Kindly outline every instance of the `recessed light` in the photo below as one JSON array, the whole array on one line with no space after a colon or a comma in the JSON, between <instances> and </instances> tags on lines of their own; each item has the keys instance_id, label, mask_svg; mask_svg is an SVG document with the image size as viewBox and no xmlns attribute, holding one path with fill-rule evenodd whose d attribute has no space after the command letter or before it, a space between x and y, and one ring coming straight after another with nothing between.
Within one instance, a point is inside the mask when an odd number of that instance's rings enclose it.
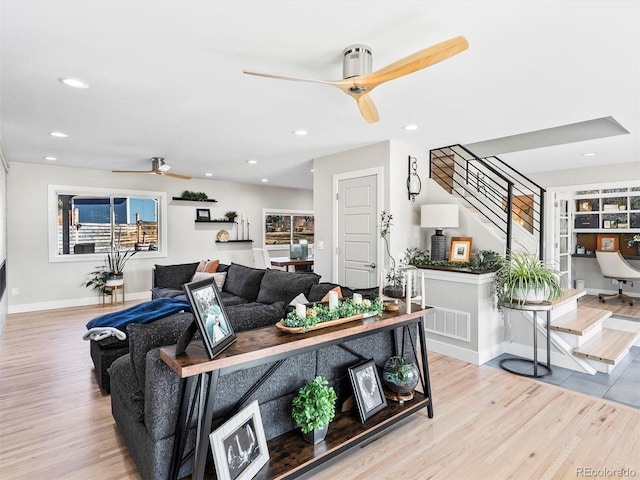
<instances>
[{"instance_id":1,"label":"recessed light","mask_svg":"<svg viewBox=\"0 0 640 480\"><path fill-rule=\"evenodd\" d=\"M253 159L249 159L251 160L247 160L248 165L249 164L253 164L251 165L257 164L257 160Z\"/></svg>"},{"instance_id":2,"label":"recessed light","mask_svg":"<svg viewBox=\"0 0 640 480\"><path fill-rule=\"evenodd\" d=\"M586 152L588 153L584 153L581 155L586 156L594 156L597 154L594 152Z\"/></svg>"},{"instance_id":3,"label":"recessed light","mask_svg":"<svg viewBox=\"0 0 640 480\"><path fill-rule=\"evenodd\" d=\"M53 132L49 132L49 135L57 138L67 138L69 135L63 132L55 131L51 131Z\"/></svg>"},{"instance_id":4,"label":"recessed light","mask_svg":"<svg viewBox=\"0 0 640 480\"><path fill-rule=\"evenodd\" d=\"M308 131L307 131L303 129L297 129L292 132L292 134L299 136L304 136L308 134Z\"/></svg>"},{"instance_id":5,"label":"recessed light","mask_svg":"<svg viewBox=\"0 0 640 480\"><path fill-rule=\"evenodd\" d=\"M213 173L209 172L208 172L204 174L206 175L205 176L209 177L213 176Z\"/></svg>"},{"instance_id":6,"label":"recessed light","mask_svg":"<svg viewBox=\"0 0 640 480\"><path fill-rule=\"evenodd\" d=\"M57 159L57 157L51 156L44 156L43 159L50 161L56 161Z\"/></svg>"},{"instance_id":7,"label":"recessed light","mask_svg":"<svg viewBox=\"0 0 640 480\"><path fill-rule=\"evenodd\" d=\"M63 77L58 79L61 83L67 86L74 88L85 89L89 87L89 84L79 79L73 78Z\"/></svg>"},{"instance_id":8,"label":"recessed light","mask_svg":"<svg viewBox=\"0 0 640 480\"><path fill-rule=\"evenodd\" d=\"M262 183L267 183L269 180L265 178L264 178L262 179L261 180Z\"/></svg>"},{"instance_id":9,"label":"recessed light","mask_svg":"<svg viewBox=\"0 0 640 480\"><path fill-rule=\"evenodd\" d=\"M312 167L309 171L313 173L314 171L314 170Z\"/></svg>"},{"instance_id":10,"label":"recessed light","mask_svg":"<svg viewBox=\"0 0 640 480\"><path fill-rule=\"evenodd\" d=\"M418 129L418 125L413 124L410 124L403 126L402 129L408 131L413 131Z\"/></svg>"}]
</instances>

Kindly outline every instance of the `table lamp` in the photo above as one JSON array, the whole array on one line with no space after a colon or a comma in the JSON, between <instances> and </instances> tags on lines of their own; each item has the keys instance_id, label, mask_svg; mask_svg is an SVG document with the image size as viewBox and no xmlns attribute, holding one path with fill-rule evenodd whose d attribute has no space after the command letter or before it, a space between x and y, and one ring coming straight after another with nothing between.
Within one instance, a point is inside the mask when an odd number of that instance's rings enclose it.
<instances>
[{"instance_id":1,"label":"table lamp","mask_svg":"<svg viewBox=\"0 0 640 480\"><path fill-rule=\"evenodd\" d=\"M436 232L431 238L431 247L430 252L432 260L446 260L446 237L442 232L444 228L457 228L459 225L459 212L457 204L426 204L421 206L421 228L435 228Z\"/></svg>"}]
</instances>

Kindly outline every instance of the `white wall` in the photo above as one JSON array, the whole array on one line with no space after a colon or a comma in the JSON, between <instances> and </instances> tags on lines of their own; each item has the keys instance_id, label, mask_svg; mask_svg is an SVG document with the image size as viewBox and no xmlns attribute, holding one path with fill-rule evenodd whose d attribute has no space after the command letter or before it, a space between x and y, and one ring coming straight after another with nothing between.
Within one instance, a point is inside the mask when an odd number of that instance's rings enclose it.
<instances>
[{"instance_id":1,"label":"white wall","mask_svg":"<svg viewBox=\"0 0 640 480\"><path fill-rule=\"evenodd\" d=\"M135 255L126 266L125 273L127 298L148 298L151 285L151 271L154 264L171 264L198 261L205 258L218 259L224 263L232 262L253 265L252 247L262 247L262 208L312 209L312 193L307 190L279 188L200 179L184 180L152 175L123 175L100 170L71 168L20 163L11 163L8 178L8 244L8 276L7 280L8 306L9 313L95 303L100 300L95 292L84 287L90 271L97 265L95 260L55 263L49 263L48 256L47 192L49 184L108 188L113 187L132 190L165 191L168 198L181 195L184 190L201 191L219 202L201 205L188 202L168 202L168 256L163 258L144 258ZM214 243L218 229L229 229L227 224L194 224L196 207L211 209L212 218L222 217L226 211L233 210L248 216L251 222L251 237L255 243L224 244ZM10 295L17 287L19 295Z\"/></svg>"},{"instance_id":2,"label":"white wall","mask_svg":"<svg viewBox=\"0 0 640 480\"><path fill-rule=\"evenodd\" d=\"M8 258L7 251L7 177L8 165L4 156L2 149L0 144L0 266ZM8 310L8 304L9 288L7 288L0 300L0 338L2 338Z\"/></svg>"},{"instance_id":3,"label":"white wall","mask_svg":"<svg viewBox=\"0 0 640 480\"><path fill-rule=\"evenodd\" d=\"M526 175L545 189L560 186L590 184L601 184L609 182L618 182L634 180L640 180L640 161L610 165L603 167L592 167L576 169L557 170L546 172L530 173Z\"/></svg>"}]
</instances>

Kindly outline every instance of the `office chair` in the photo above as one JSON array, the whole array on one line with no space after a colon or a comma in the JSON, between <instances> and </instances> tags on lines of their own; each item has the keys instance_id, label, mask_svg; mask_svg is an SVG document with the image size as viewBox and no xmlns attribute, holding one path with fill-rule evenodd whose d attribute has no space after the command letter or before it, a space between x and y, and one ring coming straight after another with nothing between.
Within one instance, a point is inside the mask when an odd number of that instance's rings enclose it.
<instances>
[{"instance_id":1,"label":"office chair","mask_svg":"<svg viewBox=\"0 0 640 480\"><path fill-rule=\"evenodd\" d=\"M622 285L628 282L640 281L640 270L635 269L625 261L619 251L608 251L596 250L596 258L604 277L618 281L618 294L598 294L599 301L604 302L609 299L619 299L629 303L630 306L633 306L636 299L623 293L622 289Z\"/></svg>"}]
</instances>

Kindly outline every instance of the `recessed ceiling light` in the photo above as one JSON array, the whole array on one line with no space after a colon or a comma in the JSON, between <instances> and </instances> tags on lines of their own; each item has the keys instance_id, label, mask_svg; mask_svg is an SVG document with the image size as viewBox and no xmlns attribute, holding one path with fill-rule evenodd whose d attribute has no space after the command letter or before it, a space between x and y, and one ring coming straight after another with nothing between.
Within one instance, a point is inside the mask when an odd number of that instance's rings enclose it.
<instances>
[{"instance_id":1,"label":"recessed ceiling light","mask_svg":"<svg viewBox=\"0 0 640 480\"><path fill-rule=\"evenodd\" d=\"M253 159L249 159L251 160L247 160L248 165L249 164L253 164L251 165L257 164L257 160Z\"/></svg>"},{"instance_id":2,"label":"recessed ceiling light","mask_svg":"<svg viewBox=\"0 0 640 480\"><path fill-rule=\"evenodd\" d=\"M413 124L410 124L403 126L402 129L408 131L413 131L418 129L418 125Z\"/></svg>"},{"instance_id":3,"label":"recessed ceiling light","mask_svg":"<svg viewBox=\"0 0 640 480\"><path fill-rule=\"evenodd\" d=\"M49 135L57 138L67 138L69 135L63 132L55 131L51 131L53 132L49 132Z\"/></svg>"},{"instance_id":4,"label":"recessed ceiling light","mask_svg":"<svg viewBox=\"0 0 640 480\"><path fill-rule=\"evenodd\" d=\"M85 89L89 87L89 84L79 79L73 78L64 77L58 79L61 83L67 86L74 88Z\"/></svg>"},{"instance_id":5,"label":"recessed ceiling light","mask_svg":"<svg viewBox=\"0 0 640 480\"><path fill-rule=\"evenodd\" d=\"M299 136L304 136L308 134L308 131L307 131L303 129L297 129L292 132L292 134Z\"/></svg>"},{"instance_id":6,"label":"recessed ceiling light","mask_svg":"<svg viewBox=\"0 0 640 480\"><path fill-rule=\"evenodd\" d=\"M314 170L312 167L309 171L313 173L314 171Z\"/></svg>"},{"instance_id":7,"label":"recessed ceiling light","mask_svg":"<svg viewBox=\"0 0 640 480\"><path fill-rule=\"evenodd\" d=\"M265 178L264 178L262 179L261 180L262 183L267 183L269 180Z\"/></svg>"},{"instance_id":8,"label":"recessed ceiling light","mask_svg":"<svg viewBox=\"0 0 640 480\"><path fill-rule=\"evenodd\" d=\"M44 156L43 159L50 161L56 161L57 159L57 157L51 156Z\"/></svg>"},{"instance_id":9,"label":"recessed ceiling light","mask_svg":"<svg viewBox=\"0 0 640 480\"><path fill-rule=\"evenodd\" d=\"M213 173L209 172L208 172L204 174L206 175L205 176L209 177L213 176Z\"/></svg>"},{"instance_id":10,"label":"recessed ceiling light","mask_svg":"<svg viewBox=\"0 0 640 480\"><path fill-rule=\"evenodd\" d=\"M594 152L586 152L588 153L584 153L581 155L586 156L594 156L597 154Z\"/></svg>"}]
</instances>

